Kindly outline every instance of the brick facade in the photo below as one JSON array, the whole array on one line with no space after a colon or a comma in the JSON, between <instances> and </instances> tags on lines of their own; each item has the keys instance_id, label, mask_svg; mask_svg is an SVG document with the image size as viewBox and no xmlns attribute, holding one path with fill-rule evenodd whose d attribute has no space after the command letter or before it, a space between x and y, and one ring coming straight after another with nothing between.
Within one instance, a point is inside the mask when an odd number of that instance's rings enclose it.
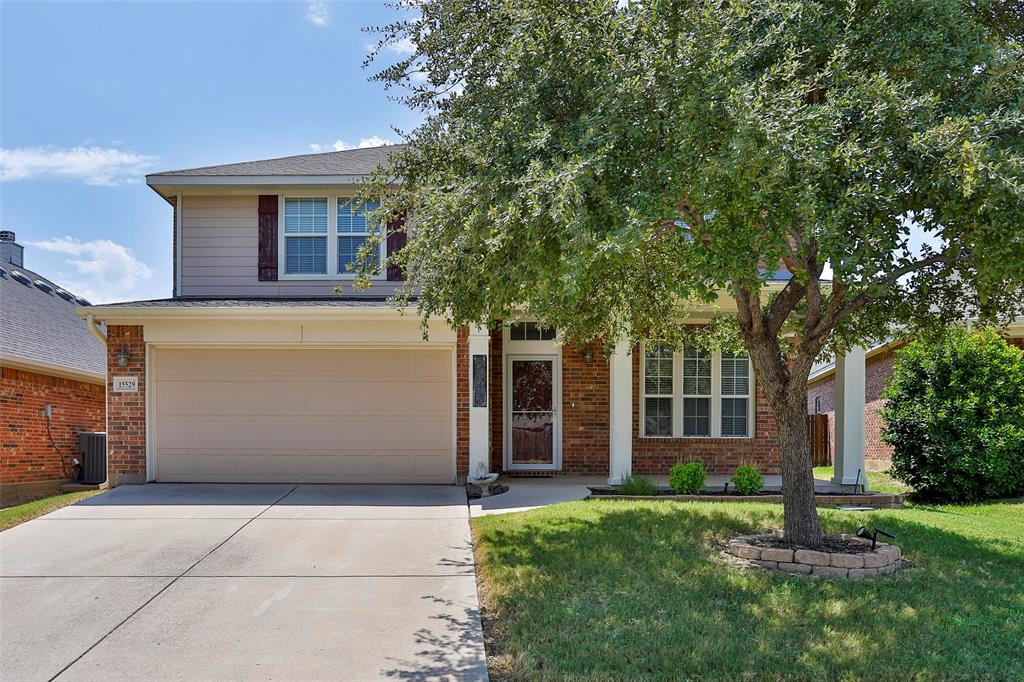
<instances>
[{"instance_id":1,"label":"brick facade","mask_svg":"<svg viewBox=\"0 0 1024 682\"><path fill-rule=\"evenodd\" d=\"M756 383L754 436L750 438L648 438L640 437L641 355L638 349L633 350L633 473L649 475L665 475L675 463L690 461L701 461L709 474L732 474L740 464L755 464L763 474L779 474L781 461L776 423L765 396Z\"/></svg>"},{"instance_id":2,"label":"brick facade","mask_svg":"<svg viewBox=\"0 0 1024 682\"><path fill-rule=\"evenodd\" d=\"M562 375L562 468L559 474L605 476L609 475L610 364L599 342L588 347L593 357L589 363L584 360L585 348L563 347L561 351ZM755 437L750 439L732 439L646 438L640 437L640 368L639 353L633 352L633 472L649 475L663 475L679 461L701 460L710 473L732 473L740 463L754 463L765 473L778 473L780 460L775 422L763 393L757 392ZM502 332L492 331L490 342L490 466L493 471L503 471L503 439L504 429ZM530 475L526 471L516 475Z\"/></svg>"},{"instance_id":3,"label":"brick facade","mask_svg":"<svg viewBox=\"0 0 1024 682\"><path fill-rule=\"evenodd\" d=\"M108 440L108 480L112 486L145 482L146 474L146 350L142 326L109 326L107 330L108 395L107 406ZM113 378L127 375L138 377L138 393L114 393L112 387ZM122 349L127 349L129 356L127 365L123 367L119 365L118 359Z\"/></svg>"},{"instance_id":4,"label":"brick facade","mask_svg":"<svg viewBox=\"0 0 1024 682\"><path fill-rule=\"evenodd\" d=\"M78 435L81 431L105 431L104 385L4 367L0 369L0 409L3 435L0 441L0 484L5 486L50 481L66 481L70 457L78 456ZM48 429L44 410L47 403L53 407Z\"/></svg>"},{"instance_id":5,"label":"brick facade","mask_svg":"<svg viewBox=\"0 0 1024 682\"><path fill-rule=\"evenodd\" d=\"M457 330L456 349L456 477L468 476L469 468L469 344L468 340L469 332L468 327L463 326Z\"/></svg>"}]
</instances>

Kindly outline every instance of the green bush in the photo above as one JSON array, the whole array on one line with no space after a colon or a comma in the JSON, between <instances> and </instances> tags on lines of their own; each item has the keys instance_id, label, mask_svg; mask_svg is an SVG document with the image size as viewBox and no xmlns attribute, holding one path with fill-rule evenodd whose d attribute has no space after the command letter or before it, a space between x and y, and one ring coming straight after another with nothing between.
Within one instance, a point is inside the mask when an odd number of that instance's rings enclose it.
<instances>
[{"instance_id":1,"label":"green bush","mask_svg":"<svg viewBox=\"0 0 1024 682\"><path fill-rule=\"evenodd\" d=\"M752 465L740 465L731 479L732 484L737 492L742 495L753 495L759 492L763 486L763 477L758 469Z\"/></svg>"},{"instance_id":2,"label":"green bush","mask_svg":"<svg viewBox=\"0 0 1024 682\"><path fill-rule=\"evenodd\" d=\"M672 467L669 474L669 484L676 493L681 494L688 494L692 495L700 492L704 485L706 477L706 471L704 465L700 462L690 462L688 463L681 463Z\"/></svg>"},{"instance_id":3,"label":"green bush","mask_svg":"<svg viewBox=\"0 0 1024 682\"><path fill-rule=\"evenodd\" d=\"M628 475L623 477L621 483L616 487L619 493L625 495L646 496L658 494L658 489L650 480L643 476L635 475Z\"/></svg>"},{"instance_id":4,"label":"green bush","mask_svg":"<svg viewBox=\"0 0 1024 682\"><path fill-rule=\"evenodd\" d=\"M898 352L892 375L884 392L887 403L881 412L884 422L881 438L894 447L891 474L915 489L920 497L938 501L969 502L1024 494L1024 352L1010 345L991 329L972 333L958 328L938 342L913 341Z\"/></svg>"}]
</instances>

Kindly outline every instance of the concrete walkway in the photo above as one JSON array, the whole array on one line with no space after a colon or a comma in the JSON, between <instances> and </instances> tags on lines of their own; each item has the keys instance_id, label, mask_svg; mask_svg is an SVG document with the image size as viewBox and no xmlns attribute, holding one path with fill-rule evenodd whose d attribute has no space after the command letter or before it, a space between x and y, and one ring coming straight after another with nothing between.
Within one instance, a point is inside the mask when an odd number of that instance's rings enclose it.
<instances>
[{"instance_id":1,"label":"concrete walkway","mask_svg":"<svg viewBox=\"0 0 1024 682\"><path fill-rule=\"evenodd\" d=\"M0 533L0 680L254 680L487 679L464 488L452 486L226 485L154 485L121 487Z\"/></svg>"}]
</instances>

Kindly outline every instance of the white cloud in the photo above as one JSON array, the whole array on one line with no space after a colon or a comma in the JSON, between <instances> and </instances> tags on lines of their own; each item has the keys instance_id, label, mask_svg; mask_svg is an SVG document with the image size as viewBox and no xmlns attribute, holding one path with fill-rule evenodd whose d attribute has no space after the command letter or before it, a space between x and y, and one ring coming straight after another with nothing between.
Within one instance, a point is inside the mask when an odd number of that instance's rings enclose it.
<instances>
[{"instance_id":1,"label":"white cloud","mask_svg":"<svg viewBox=\"0 0 1024 682\"><path fill-rule=\"evenodd\" d=\"M396 144L391 140L374 135L367 138L361 138L356 145L352 145L338 138L333 144L310 144L309 147L313 152L342 151L358 148L366 148Z\"/></svg>"},{"instance_id":2,"label":"white cloud","mask_svg":"<svg viewBox=\"0 0 1024 682\"><path fill-rule=\"evenodd\" d=\"M26 148L0 148L0 180L5 181L21 180L48 176L69 178L81 180L90 185L116 185L122 182L138 182L145 173L153 168L156 157L126 152L114 148L88 147L59 148L51 146Z\"/></svg>"},{"instance_id":3,"label":"white cloud","mask_svg":"<svg viewBox=\"0 0 1024 682\"><path fill-rule=\"evenodd\" d=\"M327 3L323 0L309 0L307 7L306 19L314 25L322 27L328 25L328 8Z\"/></svg>"},{"instance_id":4,"label":"white cloud","mask_svg":"<svg viewBox=\"0 0 1024 682\"><path fill-rule=\"evenodd\" d=\"M46 251L66 255L65 262L76 274L61 282L62 286L94 303L100 303L130 299L132 290L139 284L152 276L153 272L150 267L136 257L128 248L109 240L82 241L70 236L41 241L27 242L30 246Z\"/></svg>"},{"instance_id":5,"label":"white cloud","mask_svg":"<svg viewBox=\"0 0 1024 682\"><path fill-rule=\"evenodd\" d=\"M415 53L415 46L410 38L406 37L385 46L388 50L400 55L407 55Z\"/></svg>"}]
</instances>

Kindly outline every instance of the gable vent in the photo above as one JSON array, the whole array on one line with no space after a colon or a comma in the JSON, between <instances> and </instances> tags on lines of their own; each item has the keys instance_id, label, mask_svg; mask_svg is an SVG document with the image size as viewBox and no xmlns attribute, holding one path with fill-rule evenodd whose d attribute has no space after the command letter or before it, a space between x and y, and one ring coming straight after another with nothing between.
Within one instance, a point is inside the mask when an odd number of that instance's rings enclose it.
<instances>
[{"instance_id":1,"label":"gable vent","mask_svg":"<svg viewBox=\"0 0 1024 682\"><path fill-rule=\"evenodd\" d=\"M28 277L22 273L18 271L12 271L11 275L13 279L26 286L31 286L32 280Z\"/></svg>"}]
</instances>

